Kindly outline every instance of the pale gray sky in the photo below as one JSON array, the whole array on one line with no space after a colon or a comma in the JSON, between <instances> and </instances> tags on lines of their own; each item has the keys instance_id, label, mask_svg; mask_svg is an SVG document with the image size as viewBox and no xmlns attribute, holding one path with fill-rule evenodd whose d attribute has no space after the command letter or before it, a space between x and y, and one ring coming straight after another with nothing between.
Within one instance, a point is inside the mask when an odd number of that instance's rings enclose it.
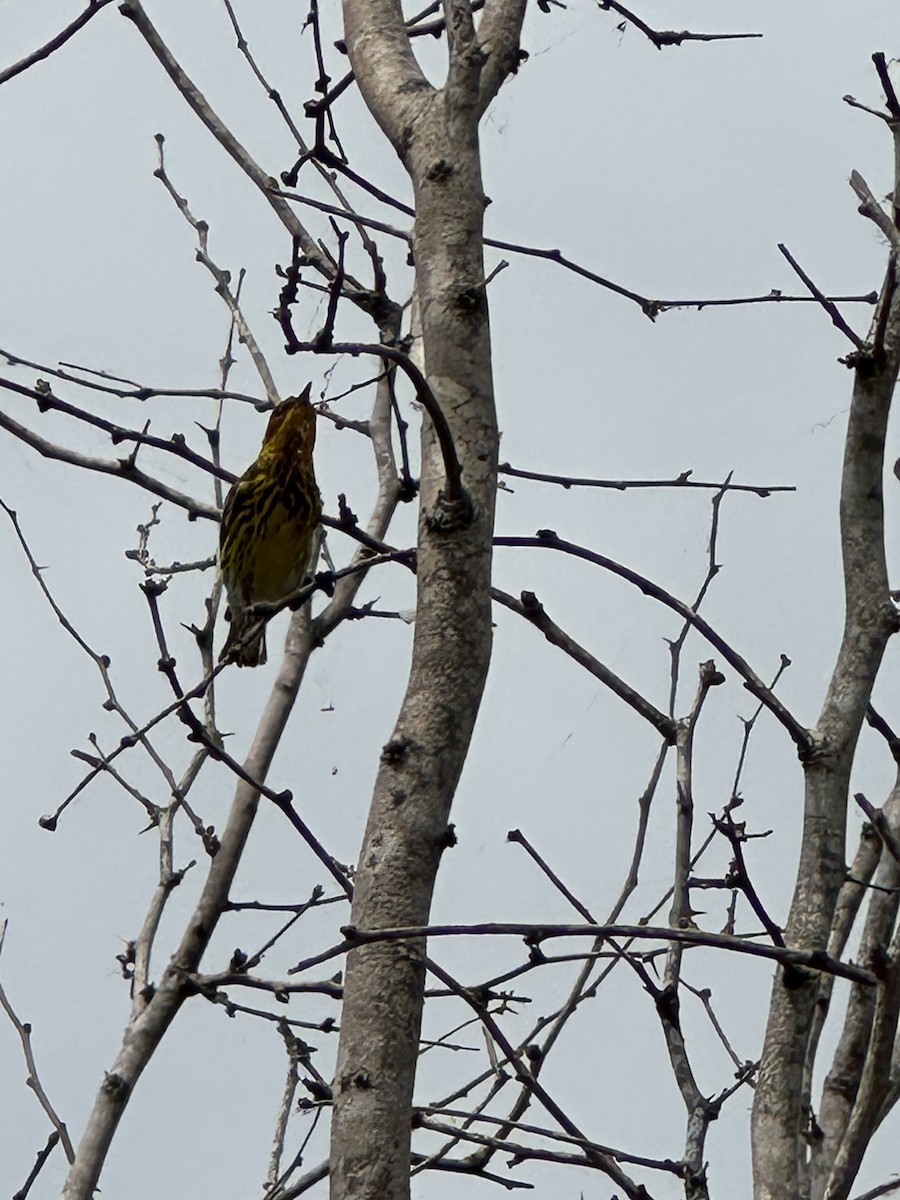
<instances>
[{"instance_id":1,"label":"pale gray sky","mask_svg":"<svg viewBox=\"0 0 900 1200\"><path fill-rule=\"evenodd\" d=\"M491 236L553 248L630 289L662 300L803 291L776 247L783 241L821 287L837 294L878 289L886 252L846 182L855 167L881 196L890 188L892 153L887 129L840 98L881 103L870 53L900 51L895 4L635 3L650 24L708 31L762 31L763 39L656 49L589 0L570 0L567 8L530 12L523 43L532 56L486 115L483 141ZM841 627L836 492L851 376L836 360L850 347L814 304L667 312L652 324L634 304L544 261L503 254L511 263L490 285L503 457L520 468L607 478L694 477L797 486L796 495L728 495L720 512L719 563L703 614L768 679L785 653L794 661L778 692L804 722L814 721ZM0 88L0 348L43 363L73 362L156 386L215 387L229 317L196 259L194 237L153 175L160 131L173 183L210 227L210 252L222 267L247 269L244 307L284 393L323 386L328 362L288 359L271 315L290 244L265 204L188 110L130 24L110 5L58 54ZM0 857L0 902L9 926L0 975L21 1017L32 1022L42 1081L75 1138L119 1042L129 999L114 958L138 931L156 875L156 844L139 808L110 780L93 783L50 835L36 825L81 779L85 766L68 754L94 732L109 749L121 735L94 668L51 617L4 516L0 521L5 681L0 708L6 783ZM505 836L519 826L601 919L619 893L656 740L641 721L513 615L499 610L492 676L454 814L461 845L444 857L434 919L569 920L574 915ZM183 1011L130 1103L101 1184L105 1198L259 1197L285 1063L274 1029L194 1003ZM140 721L168 702L136 565L123 558L153 498L120 482L47 461L2 433L0 497L16 510L48 585L84 638L110 658L123 705ZM354 861L378 758L402 693L411 632L399 622L348 623L315 657L271 780L294 791L305 818L339 860ZM684 1118L650 1000L621 968L566 1034L544 1080L595 1139L650 1156L680 1156ZM711 493L569 491L519 480L499 496L498 531L529 536L542 526L621 561L690 601L704 576ZM498 549L496 583L510 592L532 589L569 633L664 708L674 616L600 570L546 551ZM213 0L147 6L177 56L236 134L273 176L293 163L295 144L236 53L223 6ZM789 739L762 717L743 780L745 820L774 834L749 855L775 918L785 914L799 822L801 777ZM304 7L273 0L237 9L258 61L296 114L314 92ZM47 1133L10 1026L0 1023L0 1184L20 1188ZM323 875L277 814L264 810L237 886L238 899L303 900ZM771 970L702 952L688 958L687 979L713 987L718 1012L742 1059L758 1052ZM727 800L749 698L731 672L700 724L696 836ZM317 465L327 512L336 513L338 491L363 518L375 479L363 439L321 423ZM717 1200L748 1198L748 1094L735 1096L709 1134L710 1187ZM409 194L395 157L351 93L336 111L355 168L404 199ZM49 37L79 6L43 0L6 0L0 7L0 69ZM640 887L624 916L645 915L669 886L675 805L670 774L658 795ZM212 418L213 402L95 402L95 412L166 435ZM220 687L220 725L245 749L274 674L230 672ZM185 680L199 677L185 623L201 621L211 573L173 582L163 608ZM216 530L165 505L151 544L158 562L212 554ZM128 451L6 392L0 406L44 436L108 458ZM441 943L439 960L471 984L521 959L518 946ZM423 1058L421 1098L446 1095L483 1057L481 1037L471 1028L458 1037L477 1050ZM517 1168L541 1196L608 1197L603 1177L537 1165ZM733 1067L709 1037L702 1012L685 1003L685 1025L709 1094L729 1085ZM265 418L235 404L226 411L222 459L239 471L254 457ZM517 990L534 998L507 1027L517 1035L564 995L571 969L528 976ZM330 940L331 908L265 960L273 976ZM210 963L264 942L272 924L249 915L223 922ZM879 804L893 776L887 752L867 734L854 786ZM221 826L233 788L226 771L206 766L193 798L205 821ZM370 579L362 598L409 609L413 587L398 566ZM173 486L211 500L211 486L187 465L147 454L140 459ZM860 1191L897 1170L895 1119L860 1177ZM416 1196L487 1195L489 1184L420 1175ZM174 939L201 881L202 862L176 895L163 932ZM683 712L708 647L691 636L684 655ZM133 751L128 777L162 803L161 779ZM65 1173L58 1149L31 1196L57 1195ZM175 722L157 740L175 764L188 761L181 727ZM406 298L402 252L382 239L397 298ZM445 1001L427 1021L432 1037L466 1015ZM338 1014L330 1001L292 1004L303 1021ZM329 391L343 391L365 368L339 363ZM260 393L242 353L231 387ZM307 296L297 326L317 329L323 314ZM176 846L180 865L200 854L186 829ZM711 897L703 928L721 928L724 906ZM659 1200L680 1194L674 1179L647 1184ZM869 310L847 305L845 316L864 335ZM340 405L349 416L366 414L365 392ZM31 385L39 372L8 368L0 374ZM728 852L718 848L703 874L723 870ZM896 719L896 683L878 697ZM403 512L394 537L411 537L411 513ZM324 1075L335 1038L319 1037ZM896 649L890 650L885 680L896 681ZM395 219L363 197L360 211ZM437 74L439 47L420 47ZM274 660L285 618L269 634Z\"/></svg>"}]
</instances>

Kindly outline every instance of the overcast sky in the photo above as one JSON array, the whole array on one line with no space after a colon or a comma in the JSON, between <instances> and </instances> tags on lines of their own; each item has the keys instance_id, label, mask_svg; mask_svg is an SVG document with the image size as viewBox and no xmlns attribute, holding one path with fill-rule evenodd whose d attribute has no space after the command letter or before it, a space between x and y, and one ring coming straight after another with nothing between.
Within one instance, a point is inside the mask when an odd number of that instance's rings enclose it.
<instances>
[{"instance_id":1,"label":"overcast sky","mask_svg":"<svg viewBox=\"0 0 900 1200\"><path fill-rule=\"evenodd\" d=\"M827 293L864 294L880 286L886 251L846 182L856 168L880 197L891 188L892 150L885 125L842 102L847 93L876 108L882 100L871 52L900 53L895 3L641 3L640 16L660 28L763 33L762 40L688 44L660 52L590 0L569 0L566 8L530 9L523 44L531 56L485 116L483 146L490 236L551 249L636 292L663 301L804 292L776 245L783 243ZM842 626L836 502L851 377L838 360L851 346L813 303L674 310L651 322L634 303L541 259L488 251L487 266L510 262L489 285L503 458L518 468L610 479L694 478L797 487L793 493L727 495L721 509L716 576L702 612L765 679L792 659L778 692L803 722L814 722ZM343 391L368 370L357 363L287 358L271 314L291 245L265 203L190 112L132 26L111 4L57 54L0 88L0 349L42 364L74 363L161 388L216 387L229 317L195 255L195 236L153 174L160 131L173 184L210 228L210 253L221 267L246 270L244 308L284 396L313 380L314 398ZM9 924L0 977L21 1018L31 1022L42 1082L76 1139L124 1029L129 999L114 958L139 929L157 875L157 844L141 809L110 779L91 784L51 835L37 827L85 775L71 749L112 748L122 734L93 665L50 613L6 517L0 514L4 686L0 700L4 769L0 901ZM600 920L620 892L657 735L517 617L499 610L489 686L454 812L460 844L442 863L434 919L569 921L575 914L505 835L519 826ZM104 1197L260 1197L284 1067L284 1050L271 1024L227 1017L197 1000L183 1010L130 1103L101 1183ZM119 481L51 462L0 430L0 499L15 509L49 588L85 641L109 657L122 704L141 722L168 702L136 563L126 559L153 498ZM378 757L403 693L411 627L389 620L348 623L315 656L270 781L293 790L305 818L339 861L355 862ZM594 1138L638 1154L680 1157L684 1117L653 1010L637 979L620 969L572 1027L542 1078ZM511 479L497 502L500 533L530 535L545 527L640 571L689 602L706 574L711 492L571 490ZM676 617L597 568L544 551L498 549L495 582L509 592L535 591L555 621L663 708ZM297 157L293 140L237 52L224 7L215 0L146 6L183 66L263 167L275 177ZM789 739L765 716L754 735L742 785L748 827L774 834L752 845L751 864L775 919L783 919L791 892L803 780ZM315 71L303 6L275 0L235 6L259 64L296 115L312 95ZM710 699L698 736L697 839L728 799L750 699L732 673ZM713 988L718 1014L742 1060L758 1054L772 973L764 963L724 961L705 951L687 958L687 981ZM234 897L296 903L327 880L278 815L263 809ZM47 1133L10 1024L0 1022L0 1186L20 1188ZM320 421L317 465L326 511L336 516L339 491L364 520L376 485L365 439ZM748 1092L735 1096L709 1135L711 1193L719 1200L749 1198ZM219 688L220 722L235 755L247 747L275 671L285 618L272 625L268 669L228 673ZM93 412L167 436L181 429L202 452L213 401L92 399ZM403 200L410 195L399 164L351 90L335 111L354 168ZM0 70L52 36L80 7L57 0L4 0L0 5ZM623 919L649 914L671 883L675 793L670 773L661 784L639 887ZM162 608L185 681L200 678L187 623L201 623L212 573L175 577ZM128 452L99 434L4 391L1 409L48 438L109 459ZM164 504L150 549L159 563L211 556L217 530ZM486 1064L481 1036L470 1027L455 1039L473 1049L424 1057L419 1097L436 1100ZM444 942L440 962L471 984L523 959L520 946ZM223 463L238 472L255 457L265 418L237 403L224 414ZM304 922L263 964L273 976L334 940L334 907ZM526 976L510 1037L561 1001L575 968ZM698 1009L684 1008L705 1092L729 1086L733 1069ZM608 1197L602 1176L537 1165L516 1169L543 1196ZM158 952L161 967L202 882L203 854L184 825L176 861L200 860L172 901ZM265 941L272 922L251 913L222 921L208 969ZM878 805L892 782L892 763L877 738L866 733L853 785ZM227 771L206 766L193 796L204 822L221 826L233 791ZM412 582L395 566L368 580L361 598L404 612L414 605ZM143 453L138 460L172 486L212 503L209 479L182 462ZM896 1171L896 1119L881 1132L858 1191ZM417 1178L416 1196L486 1195L490 1185L429 1175ZM708 645L688 638L678 712L687 710ZM168 798L159 774L133 751L127 777L160 804ZM182 770L191 755L177 721L160 732L157 745ZM402 246L383 242L397 300L409 295ZM31 1196L57 1195L66 1171L58 1149ZM898 722L895 646L877 700ZM263 395L247 355L240 350L230 386ZM467 1018L449 1004L427 1016L429 1037ZM301 331L322 325L323 306L309 293L296 320ZM291 1005L303 1021L338 1014L329 1000ZM429 39L420 49L432 78L440 79L441 49ZM364 417L372 390L340 402L341 414ZM721 929L725 906L712 897L700 927ZM843 313L864 336L871 310L848 303ZM403 219L359 194L359 210L400 224ZM319 1037L318 1068L328 1077L335 1038ZM41 371L8 367L0 374L32 386ZM413 513L399 513L396 544L412 539ZM896 545L897 492L888 486L888 528ZM659 1200L680 1194L676 1181L652 1179ZM716 848L701 873L722 872L729 854ZM319 1162L325 1145L317 1134L305 1163ZM329 236L327 221L305 214L317 236ZM331 549L340 563L352 549L336 536ZM326 198L307 171L300 190ZM340 35L333 2L326 46ZM335 79L347 62L329 49ZM348 337L364 328L347 312ZM307 1127L296 1120L290 1153Z\"/></svg>"}]
</instances>

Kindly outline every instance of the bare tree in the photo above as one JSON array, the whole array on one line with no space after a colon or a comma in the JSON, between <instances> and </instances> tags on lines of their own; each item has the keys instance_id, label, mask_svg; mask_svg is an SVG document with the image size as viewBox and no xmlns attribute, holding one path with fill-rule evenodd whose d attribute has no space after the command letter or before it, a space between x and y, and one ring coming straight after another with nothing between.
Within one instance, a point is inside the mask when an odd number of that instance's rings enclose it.
<instances>
[{"instance_id":1,"label":"bare tree","mask_svg":"<svg viewBox=\"0 0 900 1200\"><path fill-rule=\"evenodd\" d=\"M200 88L140 0L117 7L200 124L281 224L283 258L268 294L280 338L276 361L237 280L218 258L207 218L192 206L157 134L155 177L195 240L195 256L229 315L216 387L171 389L87 367L34 361L6 346L0 429L46 458L125 482L155 498L128 558L137 567L166 703L139 703L45 577L27 522L0 489L0 503L47 610L96 668L119 741L75 750L85 774L40 822L52 832L90 783L107 779L135 803L158 839L158 876L140 926L118 957L131 1002L121 1042L74 1140L41 1076L29 1025L2 987L0 1001L18 1036L30 1084L54 1130L16 1196L24 1199L59 1145L67 1157L67 1200L92 1197L141 1077L186 1005L220 1007L275 1034L288 1057L263 1198L289 1200L328 1182L334 1200L402 1200L423 1171L523 1189L540 1163L599 1174L617 1197L722 1196L707 1172L711 1124L751 1095L755 1200L845 1200L874 1136L900 1097L900 792L895 784L881 809L855 794L865 820L852 864L845 853L855 761L867 724L899 765L900 740L873 701L886 648L899 623L886 560L883 486L889 407L900 366L900 207L883 207L856 171L851 186L886 244L887 268L879 293L827 295L784 246L799 292L671 299L643 294L560 252L486 237L480 127L501 86L521 67L526 0L444 0L410 14L399 0L343 0L341 39L327 41L336 13L311 0L305 20L315 88L303 128L254 55L234 5L223 6L245 66L297 148L297 160L276 179L250 152ZM844 361L854 376L841 482L840 531L846 603L845 628L817 723L808 729L779 689L789 658L766 677L706 613L705 602L718 572L721 506L739 496L767 499L790 484L695 477L688 469L659 480L567 476L500 463L488 302L493 277L485 250L546 262L660 321L673 309L805 305L830 320L850 344ZM630 858L602 918L521 828L507 836L570 919L431 923L439 863L456 838L450 815L488 679L494 620L509 612L604 687L652 739L651 765L637 804ZM356 517L352 490L325 496L326 557L317 576L280 603L257 606L260 620L290 609L287 641L246 755L232 752L218 718L225 663L216 660L221 583L202 587L215 556L157 562L157 540L176 512L212 532L234 476L220 456L223 412L279 405L286 363L311 375L327 363L318 416L368 446L378 483L365 526ZM319 835L303 796L269 781L313 654L355 621L411 623L401 603L378 606L387 567L414 576L415 608L410 667L394 728L381 750L357 865L349 868ZM661 490L669 499L699 492L711 499L705 576L689 601L617 558L543 528L528 536L497 532L495 500L516 479L575 494ZM602 1105L570 1100L563 1086L578 1067L544 1070L593 1002L624 975L648 1003L647 1040L659 1039L683 1116L679 1153L648 1124L637 1148L609 1144ZM502 590L491 563L497 546L583 564L652 600L667 621L669 661L662 699L631 682L559 624L530 589ZM766 719L801 760L806 800L793 898L783 929L749 850L770 832L735 819L758 720ZM276 810L316 872L316 882L278 902L235 897L252 832L267 809ZM698 747L716 706L735 708L753 697L730 782L701 837L697 810ZM712 995L726 971L756 960L757 987L775 974L763 1047L742 1054ZM344 151L341 103L356 94L402 165L411 204ZM101 0L0 75L6 85L117 17ZM662 47L750 38L756 34L657 31L632 10L607 0L618 29ZM669 792L674 814L665 817L666 883L651 902L638 889L656 816ZM249 910L272 921L258 949L224 951L222 928ZM883 54L872 56L886 108L845 100L883 122L899 146L900 108ZM488 944L512 947L513 960L448 966L445 949ZM226 818L217 828L197 783L211 773L234 787ZM478 1030L479 1066L429 1072L425 1054L471 1052L470 1031ZM139 413L173 398L184 401L176 433L162 435ZM309 1000L341 1004L340 1018L296 1015ZM348 416L339 403L359 393L371 398L368 417ZM333 369L353 364L357 373L343 394L331 394ZM38 432L42 413L71 422L75 435ZM698 897L721 898L721 927L696 908ZM402 505L418 500L414 542L405 537ZM875 310L865 338L843 313ZM98 438L129 448L122 459L95 454ZM517 1011L536 994L547 1008L529 1023ZM246 360L257 377L249 392L231 379ZM426 1104L415 1089L425 1075L442 1098ZM337 1034L333 1069L314 1057ZM704 643L695 681L688 677L689 651ZM317 1166L302 1170L308 1144L322 1149ZM414 417L422 429L418 453L406 435ZM543 18L564 5L537 0ZM189 902L176 899L202 873ZM195 590L171 600L181 579ZM311 1127L298 1135L298 1109Z\"/></svg>"}]
</instances>

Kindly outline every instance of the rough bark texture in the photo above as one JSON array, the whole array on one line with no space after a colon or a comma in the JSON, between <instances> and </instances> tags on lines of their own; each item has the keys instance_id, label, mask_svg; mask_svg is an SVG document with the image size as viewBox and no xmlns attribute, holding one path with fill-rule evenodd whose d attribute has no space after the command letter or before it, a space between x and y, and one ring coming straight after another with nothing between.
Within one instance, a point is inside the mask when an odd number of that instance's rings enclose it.
<instances>
[{"instance_id":1,"label":"rough bark texture","mask_svg":"<svg viewBox=\"0 0 900 1200\"><path fill-rule=\"evenodd\" d=\"M409 47L399 3L394 0L344 0L345 39L361 94L411 175L416 203L414 254L425 374L449 425L462 468L468 504L447 504L444 464L427 420L423 432L416 633L407 691L391 739L384 748L356 876L352 923L363 930L421 924L428 921L435 875L447 838L450 806L468 748L487 673L491 649L491 552L498 443L491 374L490 340L482 252L483 197L477 123L484 106L483 67L491 58L479 45L467 4L446 3L450 64L446 87L436 91L423 77ZM409 1194L410 1115L423 1001L425 947L392 944L363 946L349 955L334 1099L330 1194L343 1200L399 1200ZM504 12L511 18L515 45L525 4L494 4L494 27ZM509 42L495 35L509 58Z\"/></svg>"},{"instance_id":2,"label":"rough bark texture","mask_svg":"<svg viewBox=\"0 0 900 1200\"><path fill-rule=\"evenodd\" d=\"M887 640L895 629L896 615L890 600L884 550L883 477L885 436L892 393L897 378L900 335L900 303L890 270L883 300L886 306L883 353L865 358L857 369L845 448L841 500L841 524L846 610L844 634L820 718L813 733L814 747L805 764L804 822L797 882L785 934L788 947L809 949L827 947L839 893L846 876L845 841L849 779L858 737ZM808 1050L821 988L818 973L781 969L775 977L752 1120L755 1200L799 1200L810 1195L808 1156L809 1117L804 1096Z\"/></svg>"}]
</instances>

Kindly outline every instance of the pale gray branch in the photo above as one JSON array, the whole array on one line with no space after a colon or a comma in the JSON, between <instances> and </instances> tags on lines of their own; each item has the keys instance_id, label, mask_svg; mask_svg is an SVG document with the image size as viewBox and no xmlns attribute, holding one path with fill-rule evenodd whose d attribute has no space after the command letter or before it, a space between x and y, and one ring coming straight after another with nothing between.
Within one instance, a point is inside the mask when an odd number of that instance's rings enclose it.
<instances>
[{"instance_id":1,"label":"pale gray branch","mask_svg":"<svg viewBox=\"0 0 900 1200\"><path fill-rule=\"evenodd\" d=\"M486 57L480 75L480 103L482 111L486 109L506 79L518 69L520 58L520 38L526 7L526 0L489 0L484 9L478 30L479 42Z\"/></svg>"},{"instance_id":2,"label":"pale gray branch","mask_svg":"<svg viewBox=\"0 0 900 1200\"><path fill-rule=\"evenodd\" d=\"M841 494L841 531L846 607L843 637L809 753L804 756L805 789L803 834L795 891L785 933L789 947L813 949L828 945L839 894L845 879L845 835L850 772L861 728L886 645L897 626L897 614L890 598L884 548L883 473L887 422L900 362L900 309L894 256L889 262L871 343L855 358L856 373L845 447ZM757 1200L780 1200L785 1194L808 1195L807 1155L808 1114L801 1103L809 1073L810 1036L819 995L818 979L782 970L776 973L753 1110L754 1180ZM849 1170L842 1178L840 1196L845 1197L852 1181Z\"/></svg>"},{"instance_id":3,"label":"pale gray branch","mask_svg":"<svg viewBox=\"0 0 900 1200\"><path fill-rule=\"evenodd\" d=\"M215 508L180 492L138 468L130 458L112 461L89 456L51 442L22 425L0 409L0 426L46 458L69 463L87 470L108 474L135 484L187 511L192 518L201 517L217 521L220 515Z\"/></svg>"},{"instance_id":4,"label":"pale gray branch","mask_svg":"<svg viewBox=\"0 0 900 1200\"><path fill-rule=\"evenodd\" d=\"M434 90L422 72L412 50L400 0L343 0L344 33L347 50L358 86L370 112L401 157L424 104L434 95Z\"/></svg>"}]
</instances>

